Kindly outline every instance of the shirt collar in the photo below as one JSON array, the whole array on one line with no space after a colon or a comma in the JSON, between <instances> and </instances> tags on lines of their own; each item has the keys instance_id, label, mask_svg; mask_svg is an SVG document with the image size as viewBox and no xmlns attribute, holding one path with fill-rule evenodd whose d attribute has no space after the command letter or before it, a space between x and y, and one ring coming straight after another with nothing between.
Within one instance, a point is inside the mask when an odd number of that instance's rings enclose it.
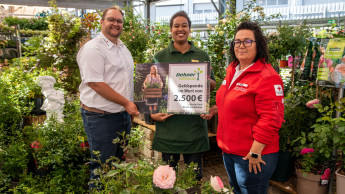
<instances>
[{"instance_id":1,"label":"shirt collar","mask_svg":"<svg viewBox=\"0 0 345 194\"><path fill-rule=\"evenodd\" d=\"M169 44L168 49L169 47L169 52L171 53L175 52L179 52L181 51L177 51L173 45L174 41L171 41ZM196 48L193 42L189 41L188 40L188 44L192 45L191 46L190 49L185 53L189 52L193 52L197 49Z\"/></svg>"},{"instance_id":2,"label":"shirt collar","mask_svg":"<svg viewBox=\"0 0 345 194\"><path fill-rule=\"evenodd\" d=\"M108 38L106 38L102 32L101 32L100 36L102 40L105 44L108 49L112 48L114 45L116 46L115 44L111 42ZM124 43L119 39L117 41L117 45L120 46Z\"/></svg>"},{"instance_id":3,"label":"shirt collar","mask_svg":"<svg viewBox=\"0 0 345 194\"><path fill-rule=\"evenodd\" d=\"M239 63L236 67L236 71L242 71L243 72L253 65L255 63L253 63L251 64L244 69L242 70L240 70L240 65Z\"/></svg>"}]
</instances>

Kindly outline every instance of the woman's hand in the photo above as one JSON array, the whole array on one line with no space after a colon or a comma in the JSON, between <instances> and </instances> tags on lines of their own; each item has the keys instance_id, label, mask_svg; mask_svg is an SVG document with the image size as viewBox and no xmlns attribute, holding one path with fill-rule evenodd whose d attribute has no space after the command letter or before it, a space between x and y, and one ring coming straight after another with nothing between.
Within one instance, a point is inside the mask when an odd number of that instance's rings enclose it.
<instances>
[{"instance_id":1,"label":"woman's hand","mask_svg":"<svg viewBox=\"0 0 345 194\"><path fill-rule=\"evenodd\" d=\"M218 113L218 110L216 105L215 105L209 109L209 114L201 114L200 117L204 118L202 119L210 120L214 115Z\"/></svg>"},{"instance_id":2,"label":"woman's hand","mask_svg":"<svg viewBox=\"0 0 345 194\"><path fill-rule=\"evenodd\" d=\"M150 114L151 118L156 121L164 122L167 118L171 117L173 114L161 113L157 113L155 114Z\"/></svg>"},{"instance_id":3,"label":"woman's hand","mask_svg":"<svg viewBox=\"0 0 345 194\"><path fill-rule=\"evenodd\" d=\"M250 156L250 153L248 153L246 157L243 158L243 160L249 160L249 172L255 171L254 172L256 175L258 171L261 172L261 167L260 163L264 164L265 165L266 165L265 161L262 160L261 155L258 156L258 158L254 158Z\"/></svg>"}]
</instances>

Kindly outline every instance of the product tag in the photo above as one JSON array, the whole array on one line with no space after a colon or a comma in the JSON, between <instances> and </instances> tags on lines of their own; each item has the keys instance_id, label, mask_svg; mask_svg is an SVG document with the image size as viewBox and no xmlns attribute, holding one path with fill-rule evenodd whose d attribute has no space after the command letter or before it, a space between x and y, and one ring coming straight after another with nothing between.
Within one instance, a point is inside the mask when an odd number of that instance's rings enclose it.
<instances>
[{"instance_id":1,"label":"product tag","mask_svg":"<svg viewBox=\"0 0 345 194\"><path fill-rule=\"evenodd\" d=\"M326 180L322 180L320 181L320 185L328 185L329 181L328 179Z\"/></svg>"},{"instance_id":2,"label":"product tag","mask_svg":"<svg viewBox=\"0 0 345 194\"><path fill-rule=\"evenodd\" d=\"M226 80L223 80L222 85L226 85Z\"/></svg>"}]
</instances>

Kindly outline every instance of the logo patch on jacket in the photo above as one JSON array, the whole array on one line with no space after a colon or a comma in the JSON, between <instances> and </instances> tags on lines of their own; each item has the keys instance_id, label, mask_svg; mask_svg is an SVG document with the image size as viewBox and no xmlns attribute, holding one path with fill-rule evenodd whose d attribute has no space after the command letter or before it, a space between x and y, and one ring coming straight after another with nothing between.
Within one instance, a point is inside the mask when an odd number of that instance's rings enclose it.
<instances>
[{"instance_id":1,"label":"logo patch on jacket","mask_svg":"<svg viewBox=\"0 0 345 194\"><path fill-rule=\"evenodd\" d=\"M241 83L237 83L235 88L233 89L235 90L245 92L247 91L248 84Z\"/></svg>"},{"instance_id":2,"label":"logo patch on jacket","mask_svg":"<svg viewBox=\"0 0 345 194\"><path fill-rule=\"evenodd\" d=\"M283 89L281 85L274 85L274 89L275 89L276 96L283 96Z\"/></svg>"},{"instance_id":3,"label":"logo patch on jacket","mask_svg":"<svg viewBox=\"0 0 345 194\"><path fill-rule=\"evenodd\" d=\"M222 85L226 85L226 80L223 80Z\"/></svg>"}]
</instances>

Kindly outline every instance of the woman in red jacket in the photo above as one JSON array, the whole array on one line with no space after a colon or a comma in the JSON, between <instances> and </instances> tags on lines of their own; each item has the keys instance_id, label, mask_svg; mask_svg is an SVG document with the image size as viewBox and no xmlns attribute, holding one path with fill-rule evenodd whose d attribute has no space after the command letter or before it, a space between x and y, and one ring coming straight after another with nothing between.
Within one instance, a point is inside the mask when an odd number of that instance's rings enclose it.
<instances>
[{"instance_id":1,"label":"woman in red jacket","mask_svg":"<svg viewBox=\"0 0 345 194\"><path fill-rule=\"evenodd\" d=\"M268 46L266 37L264 36L260 27L255 22L245 21L240 24L236 29L235 37L232 43L230 50L233 60L226 70L226 76L216 95L216 106L212 107L209 114L200 116L206 119L210 119L213 115L218 113L219 119L217 133L217 140L218 146L222 149L224 162L229 178L231 187L234 187L234 193L255 193L266 194L271 176L275 168L278 157L279 143L279 137L278 132L283 121L284 111L284 106L283 83L280 77L268 62Z\"/></svg>"}]
</instances>

